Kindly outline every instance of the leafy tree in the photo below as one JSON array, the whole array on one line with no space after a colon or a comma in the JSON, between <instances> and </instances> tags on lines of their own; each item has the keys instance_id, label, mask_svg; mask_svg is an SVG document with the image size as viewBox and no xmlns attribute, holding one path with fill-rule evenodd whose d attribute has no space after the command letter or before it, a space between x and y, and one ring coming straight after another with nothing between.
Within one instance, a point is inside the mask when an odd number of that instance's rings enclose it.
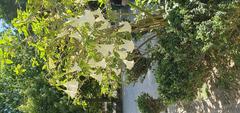
<instances>
[{"instance_id":1,"label":"leafy tree","mask_svg":"<svg viewBox=\"0 0 240 113\"><path fill-rule=\"evenodd\" d=\"M224 76L237 75L239 65L233 65L233 62L237 64L239 62L234 58L240 55L237 51L239 51L238 42L235 41L240 34L232 36L232 27L230 23L235 23L240 18L234 15L237 14L239 7L239 3L234 1L226 1L222 0L217 2L210 1L205 3L200 1L169 1L165 7L166 11L166 18L169 22L169 26L167 26L159 37L160 48L153 57L158 58L158 67L156 75L157 82L159 83L159 89L158 89L160 97L166 105L183 100L194 100L201 85L208 80L217 79ZM231 19L233 15L236 20Z\"/></svg>"},{"instance_id":2,"label":"leafy tree","mask_svg":"<svg viewBox=\"0 0 240 113\"><path fill-rule=\"evenodd\" d=\"M27 0L0 0L0 18L4 18L5 20L9 21L16 17L17 15L17 9L23 9L24 11Z\"/></svg>"},{"instance_id":3,"label":"leafy tree","mask_svg":"<svg viewBox=\"0 0 240 113\"><path fill-rule=\"evenodd\" d=\"M198 90L202 87L203 84L209 80L215 79L219 80L219 83L225 87L231 83L237 75L239 66L238 63L240 61L234 58L239 57L238 50L239 52L238 41L232 41L238 39L239 35L237 28L234 24L238 25L237 21L239 21L239 1L229 0L231 1L220 0L216 1L206 0L198 0L188 1L184 0L180 1L176 0L162 1L160 2L147 0L145 1L136 1L134 8L139 9L143 9L148 10L147 15L163 13L168 25L162 26L164 29L151 29L152 31L157 32L158 42L158 48L149 48L154 50L148 54L152 55L151 60L158 62L158 67L155 74L159 87L158 89L160 98L166 106L167 105L180 101L186 100L190 101L196 98ZM136 78L130 75L130 78L137 81L139 76ZM158 5L160 7L153 7Z\"/></svg>"}]
</instances>

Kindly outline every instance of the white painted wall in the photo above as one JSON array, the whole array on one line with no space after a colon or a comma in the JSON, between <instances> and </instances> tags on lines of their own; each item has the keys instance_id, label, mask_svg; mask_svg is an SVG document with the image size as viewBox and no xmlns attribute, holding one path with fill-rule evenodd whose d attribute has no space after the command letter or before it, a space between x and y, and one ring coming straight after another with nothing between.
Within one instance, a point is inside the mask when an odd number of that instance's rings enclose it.
<instances>
[{"instance_id":1,"label":"white painted wall","mask_svg":"<svg viewBox=\"0 0 240 113\"><path fill-rule=\"evenodd\" d=\"M157 88L158 87L156 83L154 75L152 70L148 70L148 71L144 80L142 83L139 81L134 84L136 85L130 84L123 84L122 90L123 96L123 113L140 113L139 109L138 109L136 100L139 95L141 95L142 92L146 92L147 93L154 98L156 98L158 97ZM137 48L144 40L145 40L149 37L153 35L153 33L149 33L145 35L144 35L142 39L139 41L135 43ZM144 46L141 50L143 52L145 48ZM123 81L125 81L125 76L123 76ZM153 42L156 42L156 40L154 41L153 39ZM155 67L154 65L153 67Z\"/></svg>"},{"instance_id":2,"label":"white painted wall","mask_svg":"<svg viewBox=\"0 0 240 113\"><path fill-rule=\"evenodd\" d=\"M158 97L157 90L157 85L153 74L152 71L148 71L148 72L145 79L142 84L139 80L134 86L133 84L127 85L125 84L123 87L123 113L140 113L140 111L138 109L136 101L137 97L143 92L147 92L148 94L154 98L156 98Z\"/></svg>"}]
</instances>

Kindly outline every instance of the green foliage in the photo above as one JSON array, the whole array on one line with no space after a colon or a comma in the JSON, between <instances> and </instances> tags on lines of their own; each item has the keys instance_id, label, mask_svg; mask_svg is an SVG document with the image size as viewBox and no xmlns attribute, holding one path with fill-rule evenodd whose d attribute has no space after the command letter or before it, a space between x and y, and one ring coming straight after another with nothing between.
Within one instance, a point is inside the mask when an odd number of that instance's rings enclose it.
<instances>
[{"instance_id":1,"label":"green foliage","mask_svg":"<svg viewBox=\"0 0 240 113\"><path fill-rule=\"evenodd\" d=\"M20 104L22 97L19 93L19 88L20 90L19 85L17 79L15 79L8 75L6 75L2 73L0 73L0 101L1 105L0 108L0 112L5 113L9 112L20 113L20 112L17 108Z\"/></svg>"},{"instance_id":2,"label":"green foliage","mask_svg":"<svg viewBox=\"0 0 240 113\"><path fill-rule=\"evenodd\" d=\"M129 56L129 58L134 60L135 63L134 64L133 68L129 71L128 72L127 74L126 72L126 82L130 83L134 83L140 80L141 82L145 79L145 75L147 74L149 68L151 67L150 65L151 61L152 63L151 58L149 58L143 57L143 56L140 52L139 50L135 49Z\"/></svg>"},{"instance_id":3,"label":"green foliage","mask_svg":"<svg viewBox=\"0 0 240 113\"><path fill-rule=\"evenodd\" d=\"M8 21L9 21L16 17L17 15L17 9L19 8L24 9L26 4L27 0L1 0L0 3L0 18L2 18Z\"/></svg>"},{"instance_id":4,"label":"green foliage","mask_svg":"<svg viewBox=\"0 0 240 113\"><path fill-rule=\"evenodd\" d=\"M163 105L160 99L155 99L148 94L146 93L141 94L139 97L138 95L137 101L138 107L141 113L158 113L165 110L166 108L167 107Z\"/></svg>"},{"instance_id":5,"label":"green foliage","mask_svg":"<svg viewBox=\"0 0 240 113\"><path fill-rule=\"evenodd\" d=\"M193 100L197 95L198 89L209 79L232 75L237 75L239 66L232 64L238 62L235 58L240 55L237 51L239 51L238 41L232 41L238 39L239 34L232 37L232 30L230 23L239 24L235 21L240 19L234 15L238 13L239 6L237 2L227 1L229 2L223 1L216 3L208 2L210 3L203 3L195 1L187 1L183 2L177 1L179 2L169 2L165 9L169 9L166 13L166 18L169 22L169 26L166 26L159 39L160 49L152 57L158 61L158 68L156 72L156 78L159 85L158 89L160 97L166 105L183 100ZM233 15L236 20L232 20Z\"/></svg>"},{"instance_id":6,"label":"green foliage","mask_svg":"<svg viewBox=\"0 0 240 113\"><path fill-rule=\"evenodd\" d=\"M99 1L102 5L105 4L104 10L100 9L94 11L86 10L86 5L88 0L27 0L26 10L18 10L16 16L13 8L13 14L9 13L8 18L12 18L17 16L12 22L15 30L8 30L1 35L0 42L0 77L1 82L0 91L0 100L3 105L1 109L13 112L27 112L31 113L46 112L77 112L76 110L89 113L96 113L101 112L102 103L116 98L116 91L120 88L121 82L121 74L122 70L135 74L130 80L137 80L140 74L147 72L147 68L153 60L158 62L158 67L156 71L156 78L159 85L158 92L159 90L160 100L153 99L149 95L145 94L139 97L138 102L142 112L155 112L174 102L185 100L191 100L196 97L198 89L202 87L205 82L212 77L220 79L225 78L231 82L233 78L229 75L237 75L240 65L239 42L239 3L233 0L229 1L221 0L216 1L210 0L208 2L201 0L173 0L162 2L158 0L136 0L135 4L129 3L132 8L136 10L137 20L131 23L125 21L121 21L120 17L108 17L114 16L115 12L111 10L111 6L104 0ZM151 48L156 51L150 51L151 59L144 59L141 54L135 56L133 52L135 48L132 39L132 33L153 32L157 32L158 41L157 48ZM1 4L0 7L4 10L9 7ZM218 83L225 84L225 81ZM11 4L14 0L10 0ZM144 104L145 100L148 104Z\"/></svg>"},{"instance_id":7,"label":"green foliage","mask_svg":"<svg viewBox=\"0 0 240 113\"><path fill-rule=\"evenodd\" d=\"M83 108L80 106L73 105L66 96L65 96L51 86L49 86L48 82L47 82L43 79L39 77L35 77L35 78L28 80L28 84L29 84L23 92L22 90L22 92L24 96L22 100L21 105L17 108L21 111L25 113L69 113L84 112Z\"/></svg>"},{"instance_id":8,"label":"green foliage","mask_svg":"<svg viewBox=\"0 0 240 113\"><path fill-rule=\"evenodd\" d=\"M27 46L26 43L20 42L17 41L17 36L13 33L11 29L9 29L2 33L2 37L0 40L1 53L0 55L1 59L0 88L0 101L1 105L0 108L0 112L7 113L7 112L22 113L22 112L27 113L44 113L42 112L51 113L49 112L56 113L75 113L79 111L85 110L80 106L73 105L69 98L64 94L48 84L47 80L44 78L44 74L46 74L46 72L42 70L43 61L38 57L37 57L33 48Z\"/></svg>"},{"instance_id":9,"label":"green foliage","mask_svg":"<svg viewBox=\"0 0 240 113\"><path fill-rule=\"evenodd\" d=\"M134 44L131 40L131 25L126 21L117 22L116 26L111 26L110 20L103 15L102 10L99 9L95 11L85 10L85 2L78 2L74 0L67 0L57 1L53 0L45 1L39 1L27 0L26 10L18 10L18 16L11 22L17 31L16 39L9 44L15 43L20 44L10 50L3 51L7 53L19 51L19 55L15 54L12 56L5 56L2 67L4 68L7 64L11 64L11 68L9 69L15 76L24 77L32 77L36 73L40 74L52 86L63 93L68 95L71 100L75 105L79 105L88 112L100 112L101 109L98 109L102 102L107 101L112 98L116 98L116 92L120 85L120 74L123 67L130 69L133 67L134 62L127 59L128 54L132 52L134 48ZM44 98L37 99L33 96L29 96L27 101L22 105L21 110L29 112L39 109L33 106L36 99L36 107ZM109 99L101 99L104 95ZM46 90L43 94L51 91ZM94 100L99 100L96 102L92 101ZM49 100L51 105L52 100Z\"/></svg>"}]
</instances>

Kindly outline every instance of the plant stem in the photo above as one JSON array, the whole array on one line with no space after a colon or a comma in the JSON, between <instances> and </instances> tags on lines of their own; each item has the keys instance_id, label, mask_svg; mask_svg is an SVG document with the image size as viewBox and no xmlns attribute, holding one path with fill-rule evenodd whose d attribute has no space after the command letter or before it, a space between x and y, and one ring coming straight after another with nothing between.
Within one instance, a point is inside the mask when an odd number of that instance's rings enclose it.
<instances>
[{"instance_id":1,"label":"plant stem","mask_svg":"<svg viewBox=\"0 0 240 113\"><path fill-rule=\"evenodd\" d=\"M156 34L152 36L146 40L141 44L139 45L137 49L139 49L146 44L146 43L150 41L158 35Z\"/></svg>"}]
</instances>

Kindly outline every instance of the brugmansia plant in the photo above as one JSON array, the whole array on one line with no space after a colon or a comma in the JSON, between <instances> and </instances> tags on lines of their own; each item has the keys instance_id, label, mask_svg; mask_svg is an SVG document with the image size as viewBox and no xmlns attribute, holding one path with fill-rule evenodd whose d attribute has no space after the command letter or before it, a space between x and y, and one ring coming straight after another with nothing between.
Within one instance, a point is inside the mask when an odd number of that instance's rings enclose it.
<instances>
[{"instance_id":1,"label":"brugmansia plant","mask_svg":"<svg viewBox=\"0 0 240 113\"><path fill-rule=\"evenodd\" d=\"M48 1L36 1L28 0L27 4L26 11L18 10L18 17L13 20L13 25L21 36L20 42L26 44L26 47L30 47L35 52L36 57L29 58L35 66L40 63L35 59L37 57L44 62L41 67L42 71L46 71L46 75L43 75L51 85L63 91L73 99L75 99L75 103L85 106L89 100L96 98L96 99L101 98L101 95L106 95L112 97L116 95L116 91L119 87L121 70L125 67L130 70L133 66L134 62L127 59L127 55L133 51L134 47L133 41L131 39L131 26L128 22L124 21L117 23L117 26L113 28L109 20L105 16L100 9L92 11L90 10L84 9L84 3L73 0L62 0L61 2L52 0ZM21 76L27 70L26 65L22 64L15 65L15 74ZM93 89L85 89L86 86Z\"/></svg>"},{"instance_id":2,"label":"brugmansia plant","mask_svg":"<svg viewBox=\"0 0 240 113\"><path fill-rule=\"evenodd\" d=\"M99 105L102 102L111 100L111 98L116 98L116 92L120 87L122 70L131 70L134 65L134 61L130 58L128 58L128 54L132 53L135 47L131 37L132 25L127 21L115 21L108 17L115 13L110 11L109 7L106 7L106 11L101 9L92 10L86 8L87 1L65 0L57 1L53 0L45 1L39 1L27 0L26 10L18 10L18 16L12 21L14 32L6 34L1 40L3 48L0 49L1 63L1 69L5 70L6 66L9 67L12 74L20 78L31 77L35 80L35 76L40 76L41 80L47 81L54 90L62 91L66 94L73 100L74 104L79 105L88 112L98 112L93 109L94 107L100 110ZM23 111L29 110L32 100L27 100L25 106L24 104L19 108ZM102 3L107 5L109 3L101 1ZM28 95L28 99L35 98ZM35 69L37 72L30 74ZM103 98L107 95L107 100ZM49 92L47 89L44 93ZM134 26L135 30L138 26ZM20 57L17 53L21 53ZM36 107L35 111L38 111ZM29 54L24 54L25 52Z\"/></svg>"}]
</instances>

